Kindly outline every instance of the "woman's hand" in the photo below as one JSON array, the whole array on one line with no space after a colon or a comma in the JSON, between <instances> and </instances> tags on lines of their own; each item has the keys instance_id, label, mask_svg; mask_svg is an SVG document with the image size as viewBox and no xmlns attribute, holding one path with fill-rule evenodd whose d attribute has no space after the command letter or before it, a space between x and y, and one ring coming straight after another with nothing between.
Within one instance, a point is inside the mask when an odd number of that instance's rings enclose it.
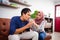
<instances>
[{"instance_id":1,"label":"woman's hand","mask_svg":"<svg viewBox=\"0 0 60 40\"><path fill-rule=\"evenodd\" d=\"M34 20L33 19L33 24L36 25L34 26L38 28L40 26L34 22L36 21Z\"/></svg>"}]
</instances>

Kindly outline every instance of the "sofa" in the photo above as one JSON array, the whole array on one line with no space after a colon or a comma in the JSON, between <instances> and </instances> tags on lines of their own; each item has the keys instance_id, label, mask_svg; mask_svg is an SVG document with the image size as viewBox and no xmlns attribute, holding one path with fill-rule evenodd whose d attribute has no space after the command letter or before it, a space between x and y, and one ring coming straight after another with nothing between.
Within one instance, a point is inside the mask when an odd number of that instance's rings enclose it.
<instances>
[{"instance_id":1,"label":"sofa","mask_svg":"<svg viewBox=\"0 0 60 40\"><path fill-rule=\"evenodd\" d=\"M0 18L0 40L8 40L9 31L10 27L10 19L6 18ZM47 35L45 39L46 40L50 40L51 39L51 35ZM32 40L30 39L20 39L23 40Z\"/></svg>"}]
</instances>

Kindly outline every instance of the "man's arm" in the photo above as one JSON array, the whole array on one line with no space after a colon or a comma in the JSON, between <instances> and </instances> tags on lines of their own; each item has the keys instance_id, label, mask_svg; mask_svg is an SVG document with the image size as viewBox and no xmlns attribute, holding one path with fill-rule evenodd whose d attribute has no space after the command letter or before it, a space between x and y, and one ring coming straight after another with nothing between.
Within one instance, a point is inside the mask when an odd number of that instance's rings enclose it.
<instances>
[{"instance_id":1,"label":"man's arm","mask_svg":"<svg viewBox=\"0 0 60 40\"><path fill-rule=\"evenodd\" d=\"M30 27L32 24L32 22L29 22L28 24L21 28L17 29L15 29L17 30L13 33L18 34L22 32L26 29Z\"/></svg>"}]
</instances>

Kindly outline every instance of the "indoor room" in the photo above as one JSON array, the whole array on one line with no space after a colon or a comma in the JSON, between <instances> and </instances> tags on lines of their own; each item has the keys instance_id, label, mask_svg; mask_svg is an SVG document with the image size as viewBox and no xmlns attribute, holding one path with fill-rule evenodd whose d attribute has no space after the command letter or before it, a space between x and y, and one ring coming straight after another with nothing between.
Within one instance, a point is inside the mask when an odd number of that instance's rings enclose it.
<instances>
[{"instance_id":1,"label":"indoor room","mask_svg":"<svg viewBox=\"0 0 60 40\"><path fill-rule=\"evenodd\" d=\"M60 0L0 0L0 40L38 40L36 39L41 40L59 40L60 38ZM41 38L40 33L44 34L45 32L45 36L43 35L42 34L43 38L39 39L40 38L40 36ZM24 31L27 29L28 29L29 26L29 31ZM20 34L20 36L19 37L15 35L19 34L18 35ZM37 18L40 16L41 19ZM21 34L22 36L24 36L20 38ZM26 23L23 22L27 21ZM31 34L26 33L28 32ZM19 17L20 19L17 18ZM16 18L18 19L14 19L15 18ZM20 22L21 20L22 22ZM41 31L42 29L42 33ZM39 13L41 14L38 14ZM17 26L19 27L16 27ZM36 26L38 27L35 27ZM34 37L31 37L32 36Z\"/></svg>"}]
</instances>

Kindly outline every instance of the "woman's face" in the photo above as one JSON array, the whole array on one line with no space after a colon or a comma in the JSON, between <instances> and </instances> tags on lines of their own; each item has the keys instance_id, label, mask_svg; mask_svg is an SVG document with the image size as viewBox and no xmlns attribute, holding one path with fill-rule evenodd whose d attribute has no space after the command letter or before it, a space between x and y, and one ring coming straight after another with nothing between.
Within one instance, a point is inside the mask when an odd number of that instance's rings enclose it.
<instances>
[{"instance_id":1,"label":"woman's face","mask_svg":"<svg viewBox=\"0 0 60 40\"><path fill-rule=\"evenodd\" d=\"M36 17L38 19L39 19L43 18L43 14L42 13L38 13Z\"/></svg>"}]
</instances>

